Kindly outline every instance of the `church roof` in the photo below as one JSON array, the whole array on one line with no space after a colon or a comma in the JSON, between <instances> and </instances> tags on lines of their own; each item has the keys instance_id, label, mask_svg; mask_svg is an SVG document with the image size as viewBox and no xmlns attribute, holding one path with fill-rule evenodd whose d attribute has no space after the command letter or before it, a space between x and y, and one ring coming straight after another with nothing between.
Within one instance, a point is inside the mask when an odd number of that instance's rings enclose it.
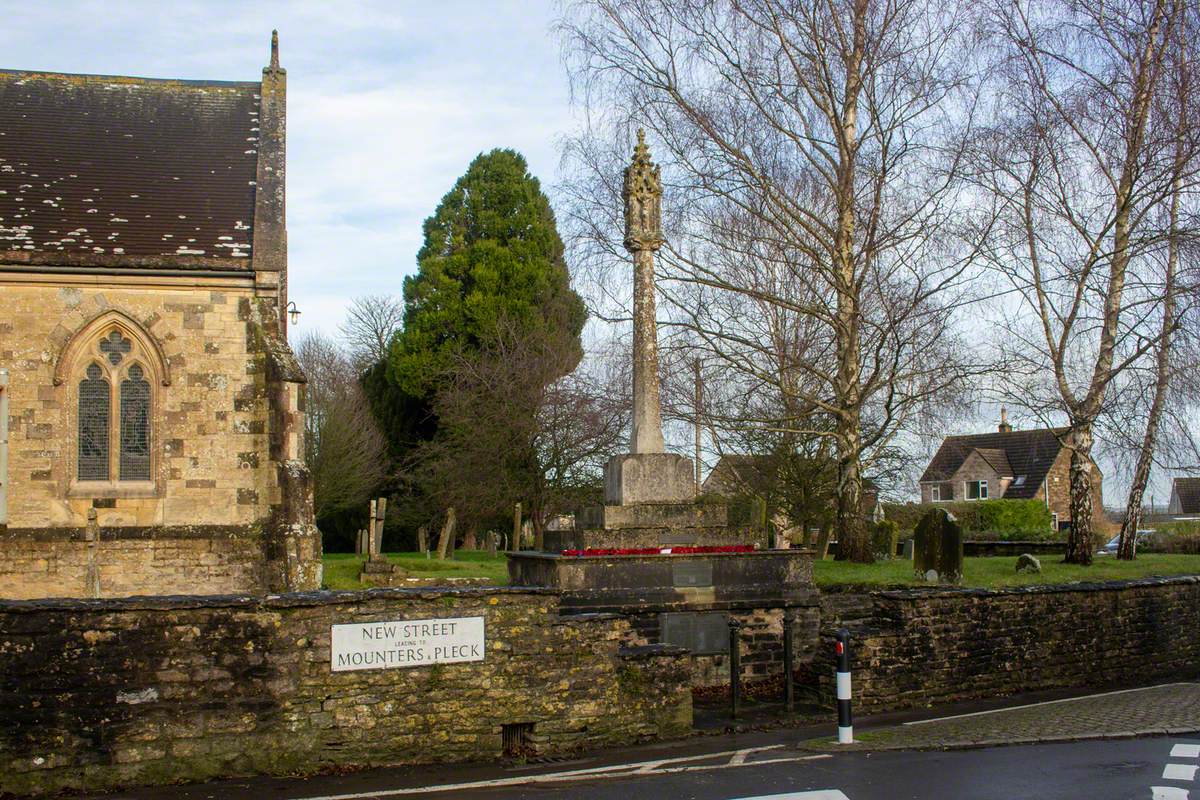
<instances>
[{"instance_id":1,"label":"church roof","mask_svg":"<svg viewBox=\"0 0 1200 800\"><path fill-rule=\"evenodd\" d=\"M1030 499L1034 497L1062 448L1061 438L1067 432L1067 428L1053 428L954 436L946 437L920 479L922 483L948 480L955 474L972 451L977 451L1001 475L1015 478L1004 495L1004 499Z\"/></svg>"},{"instance_id":2,"label":"church roof","mask_svg":"<svg viewBox=\"0 0 1200 800\"><path fill-rule=\"evenodd\" d=\"M97 266L250 269L259 140L260 83L204 82L0 70L0 263Z\"/></svg>"}]
</instances>

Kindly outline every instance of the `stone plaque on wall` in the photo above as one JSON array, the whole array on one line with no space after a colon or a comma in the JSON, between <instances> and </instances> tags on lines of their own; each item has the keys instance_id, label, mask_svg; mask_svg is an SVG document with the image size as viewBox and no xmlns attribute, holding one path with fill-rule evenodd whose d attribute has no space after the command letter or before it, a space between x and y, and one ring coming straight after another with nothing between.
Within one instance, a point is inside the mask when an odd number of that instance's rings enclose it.
<instances>
[{"instance_id":1,"label":"stone plaque on wall","mask_svg":"<svg viewBox=\"0 0 1200 800\"><path fill-rule=\"evenodd\" d=\"M712 654L728 652L729 636L728 621L725 614L717 612L706 613L686 612L668 612L660 615L660 642L686 648L695 654Z\"/></svg>"},{"instance_id":2,"label":"stone plaque on wall","mask_svg":"<svg viewBox=\"0 0 1200 800\"><path fill-rule=\"evenodd\" d=\"M711 587L713 583L711 562L701 561L703 562L683 562L672 565L672 571L673 587Z\"/></svg>"},{"instance_id":3,"label":"stone plaque on wall","mask_svg":"<svg viewBox=\"0 0 1200 800\"><path fill-rule=\"evenodd\" d=\"M424 666L433 664L484 661L484 617L387 621L331 625L331 671L342 671Z\"/></svg>"}]
</instances>

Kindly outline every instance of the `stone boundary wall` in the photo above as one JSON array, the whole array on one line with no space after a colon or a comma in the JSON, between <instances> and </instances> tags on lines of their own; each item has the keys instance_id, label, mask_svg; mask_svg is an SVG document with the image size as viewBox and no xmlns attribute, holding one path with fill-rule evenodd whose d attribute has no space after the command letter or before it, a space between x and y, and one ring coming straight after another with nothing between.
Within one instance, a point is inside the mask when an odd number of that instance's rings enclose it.
<instances>
[{"instance_id":1,"label":"stone boundary wall","mask_svg":"<svg viewBox=\"0 0 1200 800\"><path fill-rule=\"evenodd\" d=\"M494 759L502 755L502 725L532 724L524 743L539 755L687 734L691 724L690 670L686 652L666 647L622 648L630 630L626 621L611 615L559 616L557 595L537 589L384 589L252 597L178 597L0 602L0 795L192 781L236 775L309 773L324 769L387 764ZM406 668L331 672L331 624L473 616L485 618L485 661Z\"/></svg>"},{"instance_id":2,"label":"stone boundary wall","mask_svg":"<svg viewBox=\"0 0 1200 800\"><path fill-rule=\"evenodd\" d=\"M266 537L260 524L238 526L117 527L100 530L100 540L94 544L85 543L83 528L7 529L0 524L0 598L13 599L89 597L89 570L95 570L101 597L195 592L200 586L213 594L252 593L262 592L268 584L266 574Z\"/></svg>"},{"instance_id":3,"label":"stone boundary wall","mask_svg":"<svg viewBox=\"0 0 1200 800\"><path fill-rule=\"evenodd\" d=\"M1188 678L1200 674L1200 576L990 590L974 589L923 589L884 591L868 595L873 606L866 614L846 597L839 602L847 614L842 619L833 604L825 604L821 641L809 676L826 700L834 696L834 630L844 625L851 631L854 710L882 711L1049 689L1092 687L1117 690L1161 679Z\"/></svg>"}]
</instances>

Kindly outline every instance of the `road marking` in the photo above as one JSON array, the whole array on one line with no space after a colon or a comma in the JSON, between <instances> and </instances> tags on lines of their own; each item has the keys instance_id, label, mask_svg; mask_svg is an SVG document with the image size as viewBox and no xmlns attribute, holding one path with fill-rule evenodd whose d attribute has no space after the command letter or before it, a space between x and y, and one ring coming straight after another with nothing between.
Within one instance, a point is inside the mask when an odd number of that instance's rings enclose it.
<instances>
[{"instance_id":1,"label":"road marking","mask_svg":"<svg viewBox=\"0 0 1200 800\"><path fill-rule=\"evenodd\" d=\"M1200 758L1200 745L1194 744L1175 744L1170 753L1170 757L1175 758Z\"/></svg>"},{"instance_id":2,"label":"road marking","mask_svg":"<svg viewBox=\"0 0 1200 800\"><path fill-rule=\"evenodd\" d=\"M728 763L731 765L739 765L745 762L747 757L753 751L748 748L739 751L735 753Z\"/></svg>"},{"instance_id":3,"label":"road marking","mask_svg":"<svg viewBox=\"0 0 1200 800\"><path fill-rule=\"evenodd\" d=\"M925 724L942 721L966 718L1055 704L1086 700L1123 694L1179 686L1198 686L1193 682L1177 682L1171 683L1102 693L1027 704L984 711L906 722L902 725L911 726Z\"/></svg>"},{"instance_id":4,"label":"road marking","mask_svg":"<svg viewBox=\"0 0 1200 800\"><path fill-rule=\"evenodd\" d=\"M754 766L832 758L830 754L821 754L750 761L744 760L749 754L779 749L785 745L772 745L764 747L699 754L692 756L549 773L449 784L381 790L343 794L301 797L292 800L364 800L371 798L388 797L522 785L565 782L598 778L620 778L654 774L669 774L721 769L742 766ZM689 762L729 757L729 761L714 764L688 765ZM742 761L734 763L733 759L744 753Z\"/></svg>"},{"instance_id":5,"label":"road marking","mask_svg":"<svg viewBox=\"0 0 1200 800\"><path fill-rule=\"evenodd\" d=\"M850 800L843 792L836 790L816 790L812 791L741 798L737 798L734 800Z\"/></svg>"},{"instance_id":6,"label":"road marking","mask_svg":"<svg viewBox=\"0 0 1200 800\"><path fill-rule=\"evenodd\" d=\"M1195 765L1178 764L1170 763L1165 766L1162 777L1166 780L1194 781L1196 772L1200 768Z\"/></svg>"},{"instance_id":7,"label":"road marking","mask_svg":"<svg viewBox=\"0 0 1200 800\"><path fill-rule=\"evenodd\" d=\"M1173 787L1161 787L1155 786L1151 787L1152 793L1152 800L1189 800L1189 790Z\"/></svg>"}]
</instances>

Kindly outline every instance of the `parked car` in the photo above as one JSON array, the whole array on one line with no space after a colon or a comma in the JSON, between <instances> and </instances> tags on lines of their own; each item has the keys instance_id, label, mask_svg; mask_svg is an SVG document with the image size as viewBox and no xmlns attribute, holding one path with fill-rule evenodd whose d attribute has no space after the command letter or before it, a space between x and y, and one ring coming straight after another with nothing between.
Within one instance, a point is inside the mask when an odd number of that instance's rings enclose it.
<instances>
[{"instance_id":1,"label":"parked car","mask_svg":"<svg viewBox=\"0 0 1200 800\"><path fill-rule=\"evenodd\" d=\"M1115 555L1118 551L1120 536L1116 535L1106 545L1097 552L1097 555ZM1135 546L1139 548L1145 543L1148 537L1152 535L1155 531L1151 529L1140 529L1136 531Z\"/></svg>"}]
</instances>

